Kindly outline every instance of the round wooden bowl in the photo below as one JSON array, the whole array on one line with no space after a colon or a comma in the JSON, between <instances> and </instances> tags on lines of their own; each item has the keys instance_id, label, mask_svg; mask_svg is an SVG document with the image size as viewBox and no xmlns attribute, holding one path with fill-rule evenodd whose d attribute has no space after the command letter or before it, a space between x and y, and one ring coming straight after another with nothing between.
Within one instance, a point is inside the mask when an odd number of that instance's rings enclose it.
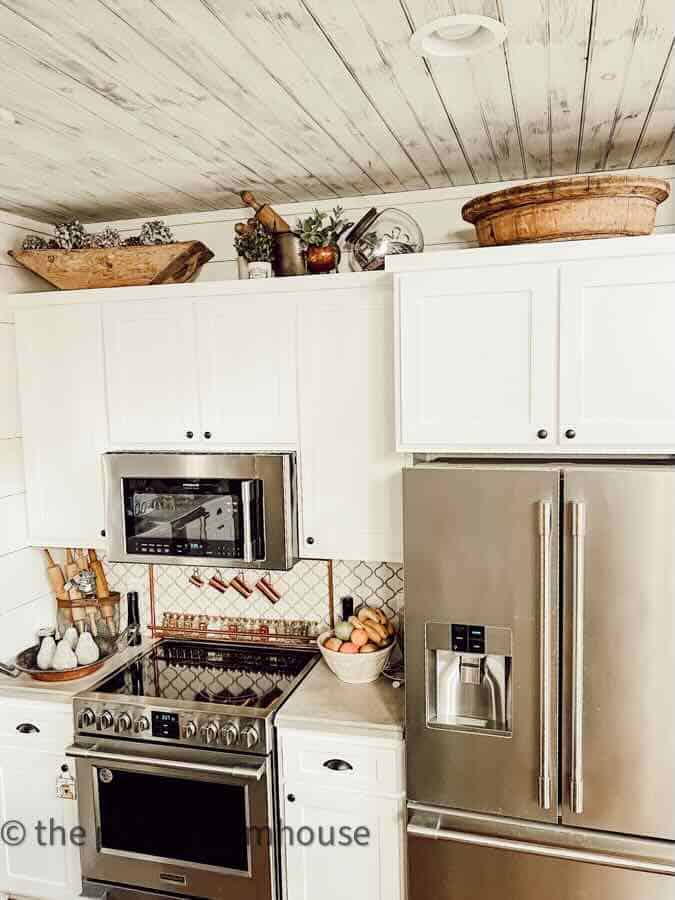
<instances>
[{"instance_id":1,"label":"round wooden bowl","mask_svg":"<svg viewBox=\"0 0 675 900\"><path fill-rule=\"evenodd\" d=\"M35 645L19 653L16 658L16 667L36 681L53 683L71 681L86 677L98 671L116 651L115 643L105 638L95 638L101 652L101 655L97 661L91 664L61 671L52 669L46 670L39 669L37 662L37 657L40 645Z\"/></svg>"},{"instance_id":2,"label":"round wooden bowl","mask_svg":"<svg viewBox=\"0 0 675 900\"><path fill-rule=\"evenodd\" d=\"M551 180L507 189L475 198L464 205L461 212L464 220L475 225L480 246L490 246L562 240L579 240L604 237L648 235L653 231L657 206L670 195L669 182L652 177L602 174Z\"/></svg>"}]
</instances>

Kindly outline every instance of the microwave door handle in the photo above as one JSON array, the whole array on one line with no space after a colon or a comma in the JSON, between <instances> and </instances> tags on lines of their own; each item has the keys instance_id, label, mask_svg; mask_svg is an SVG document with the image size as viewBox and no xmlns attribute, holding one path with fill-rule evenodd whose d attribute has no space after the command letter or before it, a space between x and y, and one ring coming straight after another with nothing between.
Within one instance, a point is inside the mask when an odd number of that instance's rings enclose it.
<instances>
[{"instance_id":1,"label":"microwave door handle","mask_svg":"<svg viewBox=\"0 0 675 900\"><path fill-rule=\"evenodd\" d=\"M540 571L540 764L538 784L539 794L539 805L544 810L551 810L552 800L551 763L551 558L552 508L551 502L540 502L539 507Z\"/></svg>"},{"instance_id":2,"label":"microwave door handle","mask_svg":"<svg viewBox=\"0 0 675 900\"><path fill-rule=\"evenodd\" d=\"M572 703L570 805L573 813L579 815L583 814L583 748L584 666L584 540L586 521L584 503L572 502L571 507L572 564Z\"/></svg>"},{"instance_id":3,"label":"microwave door handle","mask_svg":"<svg viewBox=\"0 0 675 900\"><path fill-rule=\"evenodd\" d=\"M253 534L252 521L252 488L253 482L250 480L244 480L241 485L242 502L243 542L243 561L249 563L254 562Z\"/></svg>"}]
</instances>

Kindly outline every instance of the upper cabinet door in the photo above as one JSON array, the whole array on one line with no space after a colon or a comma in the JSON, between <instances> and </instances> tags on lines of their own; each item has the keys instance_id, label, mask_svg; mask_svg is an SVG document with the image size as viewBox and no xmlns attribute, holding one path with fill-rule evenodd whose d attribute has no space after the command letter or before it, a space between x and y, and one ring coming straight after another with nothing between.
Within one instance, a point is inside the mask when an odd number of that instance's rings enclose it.
<instances>
[{"instance_id":1,"label":"upper cabinet door","mask_svg":"<svg viewBox=\"0 0 675 900\"><path fill-rule=\"evenodd\" d=\"M310 557L401 561L401 469L405 459L395 449L392 290L387 286L378 290L350 291L337 290L303 298L300 310L299 379L302 510L301 555Z\"/></svg>"},{"instance_id":2,"label":"upper cabinet door","mask_svg":"<svg viewBox=\"0 0 675 900\"><path fill-rule=\"evenodd\" d=\"M675 446L675 356L673 350L675 335L675 264L671 256L566 264L561 269L560 410L560 442L566 449L599 448L610 450L672 450Z\"/></svg>"},{"instance_id":3,"label":"upper cabinet door","mask_svg":"<svg viewBox=\"0 0 675 900\"><path fill-rule=\"evenodd\" d=\"M266 449L293 447L297 441L296 352L296 303L294 297L258 294L253 297L220 297L195 301L198 365L202 431L200 437L204 442L233 448Z\"/></svg>"},{"instance_id":4,"label":"upper cabinet door","mask_svg":"<svg viewBox=\"0 0 675 900\"><path fill-rule=\"evenodd\" d=\"M104 306L104 325L110 443L114 447L134 446L177 445L196 443L199 430L193 306L191 300L155 300L151 301L114 301Z\"/></svg>"},{"instance_id":5,"label":"upper cabinet door","mask_svg":"<svg viewBox=\"0 0 675 900\"><path fill-rule=\"evenodd\" d=\"M102 544L100 531L104 528L102 471L101 455L106 449L105 397L100 306L89 304L18 310L16 316L19 379L23 429L29 537L29 544L42 546L98 547Z\"/></svg>"},{"instance_id":6,"label":"upper cabinet door","mask_svg":"<svg viewBox=\"0 0 675 900\"><path fill-rule=\"evenodd\" d=\"M399 448L406 450L445 450L466 452L474 450L542 449L555 443L557 437L556 402L557 269L554 265L526 265L501 268L452 270L399 276Z\"/></svg>"}]
</instances>

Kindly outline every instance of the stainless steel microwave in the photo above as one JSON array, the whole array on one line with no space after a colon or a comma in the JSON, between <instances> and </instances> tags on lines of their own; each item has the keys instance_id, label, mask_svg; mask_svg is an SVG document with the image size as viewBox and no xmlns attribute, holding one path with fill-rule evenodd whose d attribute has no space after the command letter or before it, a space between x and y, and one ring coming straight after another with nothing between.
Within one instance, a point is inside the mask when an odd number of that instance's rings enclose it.
<instances>
[{"instance_id":1,"label":"stainless steel microwave","mask_svg":"<svg viewBox=\"0 0 675 900\"><path fill-rule=\"evenodd\" d=\"M231 454L162 452L128 453L104 453L106 485L106 534L108 559L118 562L177 564L284 570L292 568L298 554L295 454Z\"/></svg>"}]
</instances>

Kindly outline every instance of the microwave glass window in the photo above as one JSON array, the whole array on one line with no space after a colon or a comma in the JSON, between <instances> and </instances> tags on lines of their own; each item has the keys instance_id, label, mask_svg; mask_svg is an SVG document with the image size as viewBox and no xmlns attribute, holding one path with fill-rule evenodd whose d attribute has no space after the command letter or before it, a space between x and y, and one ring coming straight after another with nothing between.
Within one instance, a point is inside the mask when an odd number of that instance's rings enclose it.
<instances>
[{"instance_id":1,"label":"microwave glass window","mask_svg":"<svg viewBox=\"0 0 675 900\"><path fill-rule=\"evenodd\" d=\"M155 479L127 478L123 481L125 517L125 535L127 552L137 554L196 557L210 556L235 560L243 558L247 516L248 517L255 558L264 558L264 516L262 482L255 480L248 482L249 489L244 493L242 480L233 479L184 481L180 479Z\"/></svg>"}]
</instances>

